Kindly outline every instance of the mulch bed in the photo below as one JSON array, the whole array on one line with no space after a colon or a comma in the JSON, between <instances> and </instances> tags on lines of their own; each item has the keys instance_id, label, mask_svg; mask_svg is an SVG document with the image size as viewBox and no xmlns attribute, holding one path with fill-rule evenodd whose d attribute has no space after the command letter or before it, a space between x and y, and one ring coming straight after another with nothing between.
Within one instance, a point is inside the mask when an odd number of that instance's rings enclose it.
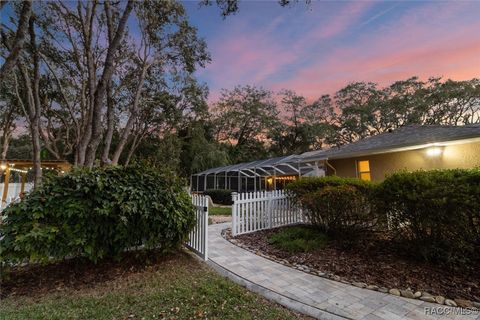
<instances>
[{"instance_id":1,"label":"mulch bed","mask_svg":"<svg viewBox=\"0 0 480 320\"><path fill-rule=\"evenodd\" d=\"M168 262L184 258L185 253L174 253L167 255L154 251L138 251L124 253L119 260L105 259L95 264L85 259L77 258L45 265L39 264L13 268L9 270L2 270L2 281L0 285L0 298L4 298L8 296L35 296L71 288L77 290L87 288L92 288L98 285L115 279L144 271L147 268L154 268L158 266L164 266Z\"/></svg>"},{"instance_id":2,"label":"mulch bed","mask_svg":"<svg viewBox=\"0 0 480 320\"><path fill-rule=\"evenodd\" d=\"M291 254L278 249L268 243L268 238L273 234L279 232L282 228L277 228L238 236L234 238L239 242L253 251L258 251L266 255L285 260L292 264L300 264L315 270L336 275L350 282L362 282L380 287L404 289L409 288L414 291L425 291L435 295L441 295L448 298L461 298L480 302L480 267L468 272L447 270L436 265L418 261L404 257L393 250L381 239L371 239L351 248L343 248L331 242L324 248L307 253L299 253Z\"/></svg>"}]
</instances>

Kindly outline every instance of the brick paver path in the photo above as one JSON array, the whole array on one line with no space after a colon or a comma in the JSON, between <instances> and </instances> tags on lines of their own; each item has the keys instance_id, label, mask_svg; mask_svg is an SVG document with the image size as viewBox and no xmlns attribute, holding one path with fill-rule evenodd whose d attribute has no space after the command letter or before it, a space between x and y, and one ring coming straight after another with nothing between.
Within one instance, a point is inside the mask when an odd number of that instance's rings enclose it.
<instances>
[{"instance_id":1,"label":"brick paver path","mask_svg":"<svg viewBox=\"0 0 480 320\"><path fill-rule=\"evenodd\" d=\"M221 231L230 226L228 223L212 225L209 228L209 264L221 273L251 290L261 294L269 299L302 313L321 319L390 320L415 319L457 319L480 320L480 313L471 311L469 315L453 313L462 309L437 305L413 299L409 299L360 288L312 275L277 263L254 254L230 243L221 236ZM429 307L431 311L436 307L437 314L425 314ZM438 312L451 312L442 315Z\"/></svg>"}]
</instances>

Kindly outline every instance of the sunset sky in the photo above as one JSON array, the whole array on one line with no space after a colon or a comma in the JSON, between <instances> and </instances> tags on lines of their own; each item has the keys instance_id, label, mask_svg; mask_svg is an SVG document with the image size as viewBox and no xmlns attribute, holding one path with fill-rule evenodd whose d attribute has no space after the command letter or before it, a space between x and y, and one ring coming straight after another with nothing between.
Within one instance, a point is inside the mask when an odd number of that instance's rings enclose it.
<instances>
[{"instance_id":1,"label":"sunset sky","mask_svg":"<svg viewBox=\"0 0 480 320\"><path fill-rule=\"evenodd\" d=\"M209 85L212 99L217 98L221 88L231 88L238 84L259 85L272 90L288 88L313 99L325 93L331 93L352 81L371 81L383 84L417 75L423 79L433 76L441 76L458 80L480 77L480 1L431 1L427 2L415 1L402 2L386 1L382 2L359 1L313 2L309 8L302 2L292 7L282 8L274 1L240 1L240 12L223 20L217 7L199 7L197 2L189 1L184 3L187 8L190 20L199 30L200 35L206 39L213 59L212 63L198 73L198 78Z\"/></svg>"}]
</instances>

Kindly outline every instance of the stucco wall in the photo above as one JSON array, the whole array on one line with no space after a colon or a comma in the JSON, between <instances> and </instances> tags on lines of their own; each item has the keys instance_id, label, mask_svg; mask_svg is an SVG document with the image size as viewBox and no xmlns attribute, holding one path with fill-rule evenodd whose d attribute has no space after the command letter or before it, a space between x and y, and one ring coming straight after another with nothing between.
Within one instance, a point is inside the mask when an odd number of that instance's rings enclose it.
<instances>
[{"instance_id":1,"label":"stucco wall","mask_svg":"<svg viewBox=\"0 0 480 320\"><path fill-rule=\"evenodd\" d=\"M343 177L357 177L356 166L357 160L369 160L370 164L371 179L375 181L380 181L384 179L387 174L404 169L408 170L431 169L468 168L480 167L480 142L473 143L459 144L450 145L443 147L443 152L441 155L432 157L427 155L426 149L422 149L358 157L345 159L329 160L329 162L336 170L337 175ZM327 174L332 176L333 170L328 168Z\"/></svg>"}]
</instances>

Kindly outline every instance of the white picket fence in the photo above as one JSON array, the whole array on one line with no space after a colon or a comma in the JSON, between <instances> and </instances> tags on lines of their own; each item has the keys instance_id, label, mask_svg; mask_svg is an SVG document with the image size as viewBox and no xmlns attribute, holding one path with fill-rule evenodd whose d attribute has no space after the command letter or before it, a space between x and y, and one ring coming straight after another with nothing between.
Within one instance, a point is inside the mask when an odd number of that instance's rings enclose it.
<instances>
[{"instance_id":1,"label":"white picket fence","mask_svg":"<svg viewBox=\"0 0 480 320\"><path fill-rule=\"evenodd\" d=\"M189 240L186 244L186 246L195 252L206 261L208 258L208 199L206 196L196 195L192 195L192 202L195 207L196 224L194 228L190 233Z\"/></svg>"},{"instance_id":2,"label":"white picket fence","mask_svg":"<svg viewBox=\"0 0 480 320\"><path fill-rule=\"evenodd\" d=\"M261 230L304 222L304 218L301 209L295 205L283 190L269 191L264 191L244 193L233 193L232 196L233 203L232 208L232 235L234 236Z\"/></svg>"}]
</instances>

